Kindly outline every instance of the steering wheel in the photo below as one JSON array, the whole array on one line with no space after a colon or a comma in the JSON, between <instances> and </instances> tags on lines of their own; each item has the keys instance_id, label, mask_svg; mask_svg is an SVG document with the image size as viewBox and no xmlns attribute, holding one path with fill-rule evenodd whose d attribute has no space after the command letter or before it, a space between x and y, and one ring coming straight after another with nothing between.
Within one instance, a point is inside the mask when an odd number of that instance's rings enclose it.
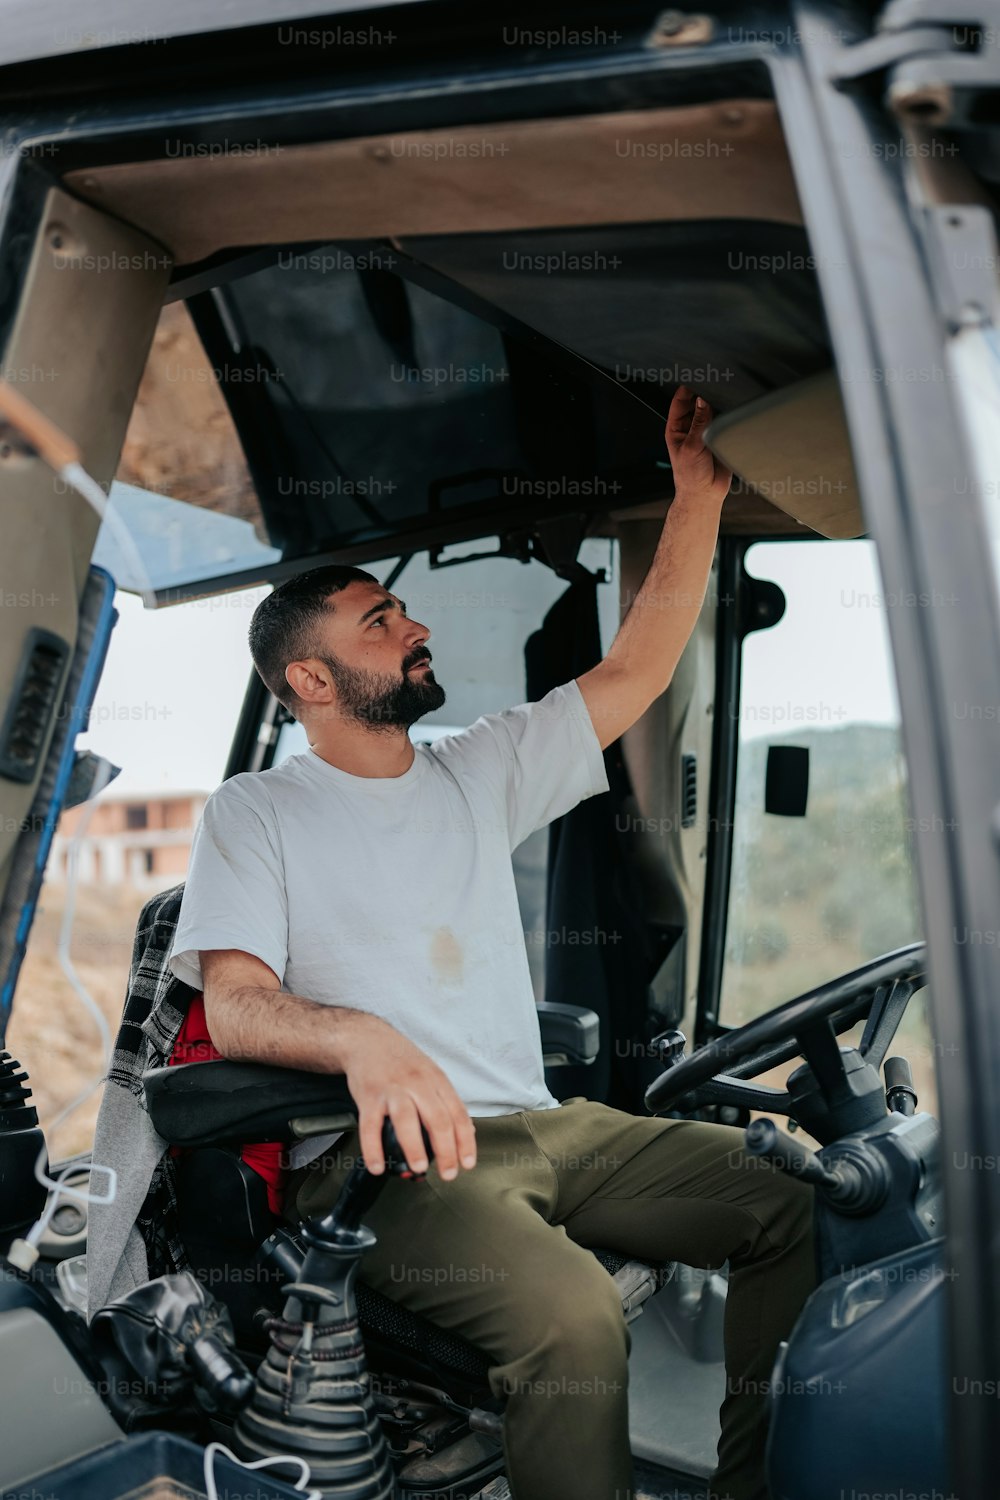
<instances>
[{"instance_id":1,"label":"steering wheel","mask_svg":"<svg viewBox=\"0 0 1000 1500\"><path fill-rule=\"evenodd\" d=\"M789 1116L794 1104L789 1091L743 1082L802 1054L827 1097L845 1076L843 1056L836 1039L864 1017L868 1017L858 1049L863 1059L879 1070L911 996L927 982L925 944L915 943L895 950L782 1005L767 1014L720 1035L688 1057L679 1057L646 1089L645 1104L650 1113L722 1102ZM666 1043L666 1055L678 1045L676 1041ZM682 1033L666 1033L683 1043Z\"/></svg>"}]
</instances>

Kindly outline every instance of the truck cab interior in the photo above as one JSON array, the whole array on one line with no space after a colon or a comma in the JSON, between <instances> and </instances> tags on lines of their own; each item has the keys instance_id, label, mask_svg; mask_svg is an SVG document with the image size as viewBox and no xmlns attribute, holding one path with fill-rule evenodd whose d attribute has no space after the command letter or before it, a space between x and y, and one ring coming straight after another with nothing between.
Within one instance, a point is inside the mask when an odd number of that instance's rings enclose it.
<instances>
[{"instance_id":1,"label":"truck cab interior","mask_svg":"<svg viewBox=\"0 0 1000 1500\"><path fill-rule=\"evenodd\" d=\"M984 309L985 340L997 295L982 276L959 289L956 258L936 282L904 207L983 249L996 207L982 56L939 21L909 49L906 16L875 26L867 9L760 16L585 7L543 34L529 14L491 25L439 3L310 13L255 4L240 26L211 31L181 4L172 30L44 53L24 22L0 89L16 148L0 162L0 310L4 387L25 399L0 402L1 599L18 605L0 638L0 1019L0 1252L22 1242L47 1204L36 1170L43 1139L30 1094L44 1059L17 1030L27 954L61 815L101 790L100 684L137 593L153 625L200 604L234 605L312 565L338 560L368 567L432 628L435 670L449 697L412 735L446 734L585 672L602 656L645 575L674 491L662 431L672 391L687 383L715 409L708 444L735 471L706 602L670 688L606 756L611 788L515 851L519 898L553 1094L743 1126L764 1168L797 1172L815 1185L820 1282L774 1372L768 1464L774 1500L826 1500L847 1490L955 1491L953 1381L959 1301L951 1227L968 1207L944 1166L938 1095L962 1116L955 993L980 994L986 971L950 987L948 963L993 961L989 942L955 956L959 896L929 906L928 893L989 888L957 875L972 820L954 810L972 785L947 737L974 729L974 705L921 715L920 667L957 670L954 639L905 614L910 581L931 578L947 604L943 632L993 593L962 475L981 435L951 419L928 459L928 385L860 360L849 331L899 329L886 264L858 238L878 208L900 282L926 277L907 334L939 349L945 322L927 310L937 292ZM354 1471L315 1462L322 1495L502 1497L502 1405L490 1397L483 1354L364 1287L364 1174L330 1221L293 1231L276 1216L239 1145L265 1139L287 1145L352 1117L345 1081L225 1060L159 1068L148 1058L143 1104L175 1165L176 1223L215 1343L191 1352L176 1291L152 1279L128 1317L86 1319L86 1250L88 1151L61 1163L66 1214L47 1223L34 1264L0 1263L0 1354L8 1428L0 1491L113 1496L166 1477L196 1493L238 1494L247 1477L225 1457L201 1480L207 1444L267 1455L266 1419L310 1275L356 1297L363 1350L346 1398L368 1446ZM632 1328L631 1439L642 1494L703 1494L718 1435L726 1274L605 1256ZM266 769L302 748L302 730L252 672L228 724L225 775ZM911 469L919 464L928 495L947 464L955 520L939 548L915 499ZM186 672L204 674L214 641L210 614ZM140 926L167 918L177 883L149 899ZM934 94L935 45L960 81ZM933 395L957 404L963 370L956 364ZM944 1118L953 1151L981 1138ZM914 149L893 163L878 147L900 137ZM199 734L179 703L172 733ZM259 1494L295 1494L283 1473ZM950 800L932 794L950 764Z\"/></svg>"}]
</instances>

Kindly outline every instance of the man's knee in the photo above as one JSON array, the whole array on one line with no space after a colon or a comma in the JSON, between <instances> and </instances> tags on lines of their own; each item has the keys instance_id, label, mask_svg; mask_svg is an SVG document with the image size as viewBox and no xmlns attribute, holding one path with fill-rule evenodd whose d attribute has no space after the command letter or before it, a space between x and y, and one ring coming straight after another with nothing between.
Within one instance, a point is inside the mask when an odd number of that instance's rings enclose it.
<instances>
[{"instance_id":1,"label":"man's knee","mask_svg":"<svg viewBox=\"0 0 1000 1500\"><path fill-rule=\"evenodd\" d=\"M758 1230L749 1249L749 1258L803 1252L814 1243L815 1191L812 1185L776 1168L758 1172L755 1181L756 1189L752 1210Z\"/></svg>"},{"instance_id":2,"label":"man's knee","mask_svg":"<svg viewBox=\"0 0 1000 1500\"><path fill-rule=\"evenodd\" d=\"M562 1348L601 1349L617 1352L627 1345L627 1331L618 1287L613 1278L595 1259L592 1267L579 1276L567 1277L559 1295L554 1298L550 1308L550 1324Z\"/></svg>"},{"instance_id":3,"label":"man's knee","mask_svg":"<svg viewBox=\"0 0 1000 1500\"><path fill-rule=\"evenodd\" d=\"M525 1288L524 1295L512 1303L501 1359L506 1366L521 1373L545 1370L546 1378L564 1383L571 1380L592 1385L603 1380L620 1380L627 1361L629 1338L617 1285L596 1259L592 1267L566 1269L554 1285L550 1277L542 1283L533 1280Z\"/></svg>"}]
</instances>

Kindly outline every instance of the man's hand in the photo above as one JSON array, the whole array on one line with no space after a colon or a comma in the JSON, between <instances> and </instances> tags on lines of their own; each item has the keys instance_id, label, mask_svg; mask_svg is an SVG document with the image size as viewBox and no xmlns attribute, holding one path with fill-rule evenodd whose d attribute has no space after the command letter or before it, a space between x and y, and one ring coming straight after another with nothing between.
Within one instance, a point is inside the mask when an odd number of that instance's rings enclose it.
<instances>
[{"instance_id":1,"label":"man's hand","mask_svg":"<svg viewBox=\"0 0 1000 1500\"><path fill-rule=\"evenodd\" d=\"M460 1165L470 1169L476 1162L475 1130L466 1108L443 1071L419 1048L388 1023L375 1016L358 1014L358 1024L352 1027L341 1049L349 1089L359 1109L360 1150L369 1172L383 1173L382 1128L385 1117L390 1117L410 1169L420 1174L428 1169L427 1154L421 1132L421 1122L426 1126L442 1180L454 1179Z\"/></svg>"},{"instance_id":2,"label":"man's hand","mask_svg":"<svg viewBox=\"0 0 1000 1500\"><path fill-rule=\"evenodd\" d=\"M667 418L665 437L672 468L676 495L698 495L719 505L725 499L732 481L732 472L721 463L704 444L704 434L713 416L712 408L700 397L696 397L689 387L681 384L672 399Z\"/></svg>"},{"instance_id":3,"label":"man's hand","mask_svg":"<svg viewBox=\"0 0 1000 1500\"><path fill-rule=\"evenodd\" d=\"M281 990L279 977L261 959L240 950L205 950L200 953L207 1024L212 1041L224 1057L325 1073L344 1073L359 1113L360 1145L367 1168L378 1175L385 1169L381 1135L383 1121L389 1115L410 1169L421 1174L429 1166L420 1124L426 1125L442 1179L455 1178L459 1164L470 1169L476 1162L475 1129L467 1111L442 1069L389 1023L369 1013L345 1007L324 1005Z\"/></svg>"}]
</instances>

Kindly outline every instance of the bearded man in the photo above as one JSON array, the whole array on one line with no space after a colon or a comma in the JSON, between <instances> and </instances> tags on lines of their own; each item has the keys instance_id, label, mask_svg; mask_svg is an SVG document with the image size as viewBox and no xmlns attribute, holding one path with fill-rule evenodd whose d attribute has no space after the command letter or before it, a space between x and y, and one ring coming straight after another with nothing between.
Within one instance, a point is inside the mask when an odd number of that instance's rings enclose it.
<instances>
[{"instance_id":1,"label":"bearded man","mask_svg":"<svg viewBox=\"0 0 1000 1500\"><path fill-rule=\"evenodd\" d=\"M637 1117L584 1098L557 1102L548 1091L510 853L534 831L607 787L603 753L668 686L703 602L730 475L703 444L710 408L683 386L671 403L666 435L676 489L651 568L603 662L540 700L480 719L459 733L415 747L407 730L446 697L434 675L427 628L409 616L403 601L359 569L334 566L311 570L277 588L255 611L249 637L257 671L306 731L309 749L266 771L233 776L208 799L197 835L170 963L176 976L203 992L210 1037L223 1056L345 1075L359 1112L358 1130L314 1145L316 1155L293 1173L287 1211L302 1218L330 1208L359 1149L371 1172L384 1170L380 1129L388 1116L413 1171L429 1171L423 1126L435 1158L419 1193L392 1177L366 1220L379 1238L361 1272L368 1283L482 1348L492 1358L491 1385L506 1400L504 1428L508 1480L516 1500L627 1500L633 1485L627 1410L628 1332L614 1281L586 1247L602 1246L647 1259L730 1269L725 1332L728 1383L713 1496L764 1500L765 1396L778 1343L787 1335L814 1279L811 1187L745 1158L740 1130L704 1122Z\"/></svg>"}]
</instances>

